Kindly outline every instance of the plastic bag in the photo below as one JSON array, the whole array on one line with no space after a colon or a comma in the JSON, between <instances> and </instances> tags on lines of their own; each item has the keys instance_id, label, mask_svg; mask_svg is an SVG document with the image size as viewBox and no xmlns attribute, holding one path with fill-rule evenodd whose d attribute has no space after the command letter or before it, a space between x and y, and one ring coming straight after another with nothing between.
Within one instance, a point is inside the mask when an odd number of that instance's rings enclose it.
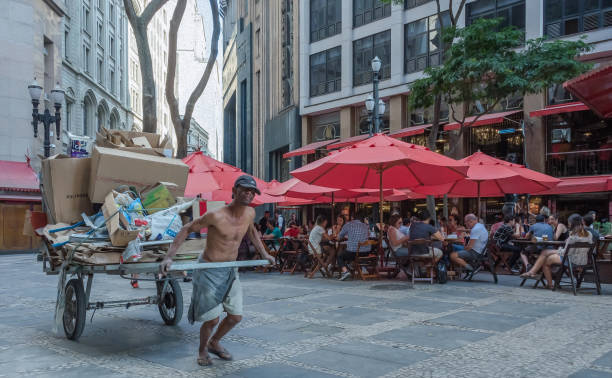
<instances>
[{"instance_id":1,"label":"plastic bag","mask_svg":"<svg viewBox=\"0 0 612 378\"><path fill-rule=\"evenodd\" d=\"M158 240L173 239L183 226L181 218L177 212L172 212L165 210L156 213L150 216L151 222L150 221L151 229L151 240Z\"/></svg>"},{"instance_id":2,"label":"plastic bag","mask_svg":"<svg viewBox=\"0 0 612 378\"><path fill-rule=\"evenodd\" d=\"M129 242L122 254L122 258L123 262L134 262L140 260L142 257L142 248L140 243L140 239L137 238Z\"/></svg>"}]
</instances>

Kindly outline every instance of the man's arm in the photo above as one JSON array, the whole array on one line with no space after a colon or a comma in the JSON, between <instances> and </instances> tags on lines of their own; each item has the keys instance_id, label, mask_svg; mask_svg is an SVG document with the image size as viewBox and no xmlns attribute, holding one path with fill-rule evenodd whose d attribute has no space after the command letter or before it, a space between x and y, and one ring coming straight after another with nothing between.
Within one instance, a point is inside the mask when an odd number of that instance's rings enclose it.
<instances>
[{"instance_id":1,"label":"man's arm","mask_svg":"<svg viewBox=\"0 0 612 378\"><path fill-rule=\"evenodd\" d=\"M261 240L258 236L254 226L251 222L247 231L247 235L250 240L262 257L268 260L273 266L276 262L274 257L268 254Z\"/></svg>"},{"instance_id":2,"label":"man's arm","mask_svg":"<svg viewBox=\"0 0 612 378\"><path fill-rule=\"evenodd\" d=\"M212 220L214 216L214 213L207 213L201 217L192 221L183 226L174 239L173 243L170 246L167 253L160 266L161 272L164 276L167 273L172 263L172 259L176 254L179 248L183 243L187 237L191 232L199 232L203 228L207 228L212 224Z\"/></svg>"},{"instance_id":3,"label":"man's arm","mask_svg":"<svg viewBox=\"0 0 612 378\"><path fill-rule=\"evenodd\" d=\"M437 231L431 235L431 238L435 240L444 241L444 238L440 232L441 231Z\"/></svg>"}]
</instances>

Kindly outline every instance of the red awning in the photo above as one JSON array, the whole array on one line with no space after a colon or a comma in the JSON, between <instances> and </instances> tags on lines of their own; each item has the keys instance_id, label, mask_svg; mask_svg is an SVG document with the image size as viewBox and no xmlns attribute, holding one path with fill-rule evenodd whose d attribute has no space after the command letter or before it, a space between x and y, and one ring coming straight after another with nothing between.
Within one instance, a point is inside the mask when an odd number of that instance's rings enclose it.
<instances>
[{"instance_id":1,"label":"red awning","mask_svg":"<svg viewBox=\"0 0 612 378\"><path fill-rule=\"evenodd\" d=\"M601 176L585 176L579 177L561 178L561 182L555 187L547 191L538 193L537 195L567 194L597 192L606 192L610 190L612 179L612 175L603 175Z\"/></svg>"},{"instance_id":2,"label":"red awning","mask_svg":"<svg viewBox=\"0 0 612 378\"><path fill-rule=\"evenodd\" d=\"M4 161L0 161L0 186L0 190L11 191L34 192L40 192L38 179L36 174L26 162Z\"/></svg>"},{"instance_id":3,"label":"red awning","mask_svg":"<svg viewBox=\"0 0 612 378\"><path fill-rule=\"evenodd\" d=\"M473 127L495 124L504 122L505 118L518 113L522 112L522 110L511 111L486 114L480 117L474 116L466 118L464 123L466 126ZM460 129L461 125L456 122L444 126L444 131L455 130ZM475 118L478 117L478 119L474 122Z\"/></svg>"},{"instance_id":4,"label":"red awning","mask_svg":"<svg viewBox=\"0 0 612 378\"><path fill-rule=\"evenodd\" d=\"M598 115L603 118L612 118L612 65L608 65L591 71L584 74L564 83L564 87L581 100Z\"/></svg>"},{"instance_id":5,"label":"red awning","mask_svg":"<svg viewBox=\"0 0 612 378\"><path fill-rule=\"evenodd\" d=\"M432 126L432 124L424 124L426 125L421 125L404 128L392 133L388 134L390 137L397 138L401 138L416 135L423 134L425 129L426 129Z\"/></svg>"},{"instance_id":6,"label":"red awning","mask_svg":"<svg viewBox=\"0 0 612 378\"><path fill-rule=\"evenodd\" d=\"M338 139L331 139L333 140L328 140L311 143L307 145L294 150L287 153L283 154L283 158L287 158L297 156L312 154L316 152L316 150L321 148L331 143L338 141Z\"/></svg>"},{"instance_id":7,"label":"red awning","mask_svg":"<svg viewBox=\"0 0 612 378\"><path fill-rule=\"evenodd\" d=\"M363 135L359 135L351 137L341 140L338 142L331 144L326 147L329 150L336 149L352 145L353 144L366 139L370 137L370 135L368 134L361 134Z\"/></svg>"},{"instance_id":8,"label":"red awning","mask_svg":"<svg viewBox=\"0 0 612 378\"><path fill-rule=\"evenodd\" d=\"M4 194L0 194L0 201L22 202L34 202L38 203L42 202L42 200L41 196L34 196L18 195Z\"/></svg>"},{"instance_id":9,"label":"red awning","mask_svg":"<svg viewBox=\"0 0 612 378\"><path fill-rule=\"evenodd\" d=\"M572 103L567 103L555 105L548 106L542 109L528 113L530 117L540 117L550 115L580 111L589 110L588 106L581 102L570 102Z\"/></svg>"}]
</instances>

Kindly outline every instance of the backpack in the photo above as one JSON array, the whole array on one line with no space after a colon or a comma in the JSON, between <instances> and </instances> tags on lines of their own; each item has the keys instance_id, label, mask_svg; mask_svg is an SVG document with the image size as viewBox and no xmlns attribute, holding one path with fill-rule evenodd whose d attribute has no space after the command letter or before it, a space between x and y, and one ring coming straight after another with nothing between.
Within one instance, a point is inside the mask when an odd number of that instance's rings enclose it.
<instances>
[{"instance_id":1,"label":"backpack","mask_svg":"<svg viewBox=\"0 0 612 378\"><path fill-rule=\"evenodd\" d=\"M440 260L437 264L437 279L438 283L442 284L446 283L448 278L447 275L447 267L446 263L442 260Z\"/></svg>"}]
</instances>

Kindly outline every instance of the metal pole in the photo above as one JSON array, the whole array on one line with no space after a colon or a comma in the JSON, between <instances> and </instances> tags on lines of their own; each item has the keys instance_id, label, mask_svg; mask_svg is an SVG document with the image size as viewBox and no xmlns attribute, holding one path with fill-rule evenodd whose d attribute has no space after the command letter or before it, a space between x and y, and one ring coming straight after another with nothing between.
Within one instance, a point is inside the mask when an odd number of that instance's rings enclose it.
<instances>
[{"instance_id":1,"label":"metal pole","mask_svg":"<svg viewBox=\"0 0 612 378\"><path fill-rule=\"evenodd\" d=\"M380 123L378 108L379 97L378 92L378 83L379 81L378 76L378 72L374 72L373 82L374 100L373 116L374 118L374 129L375 133L379 133L379 121Z\"/></svg>"},{"instance_id":2,"label":"metal pole","mask_svg":"<svg viewBox=\"0 0 612 378\"><path fill-rule=\"evenodd\" d=\"M42 116L42 121L44 128L44 157L47 158L50 156L50 149L51 145L50 140L50 125L52 121L52 117L48 109L45 109L44 113Z\"/></svg>"},{"instance_id":3,"label":"metal pole","mask_svg":"<svg viewBox=\"0 0 612 378\"><path fill-rule=\"evenodd\" d=\"M373 135L373 124L372 113L370 110L368 113L368 118L369 132L369 136L372 137Z\"/></svg>"}]
</instances>

